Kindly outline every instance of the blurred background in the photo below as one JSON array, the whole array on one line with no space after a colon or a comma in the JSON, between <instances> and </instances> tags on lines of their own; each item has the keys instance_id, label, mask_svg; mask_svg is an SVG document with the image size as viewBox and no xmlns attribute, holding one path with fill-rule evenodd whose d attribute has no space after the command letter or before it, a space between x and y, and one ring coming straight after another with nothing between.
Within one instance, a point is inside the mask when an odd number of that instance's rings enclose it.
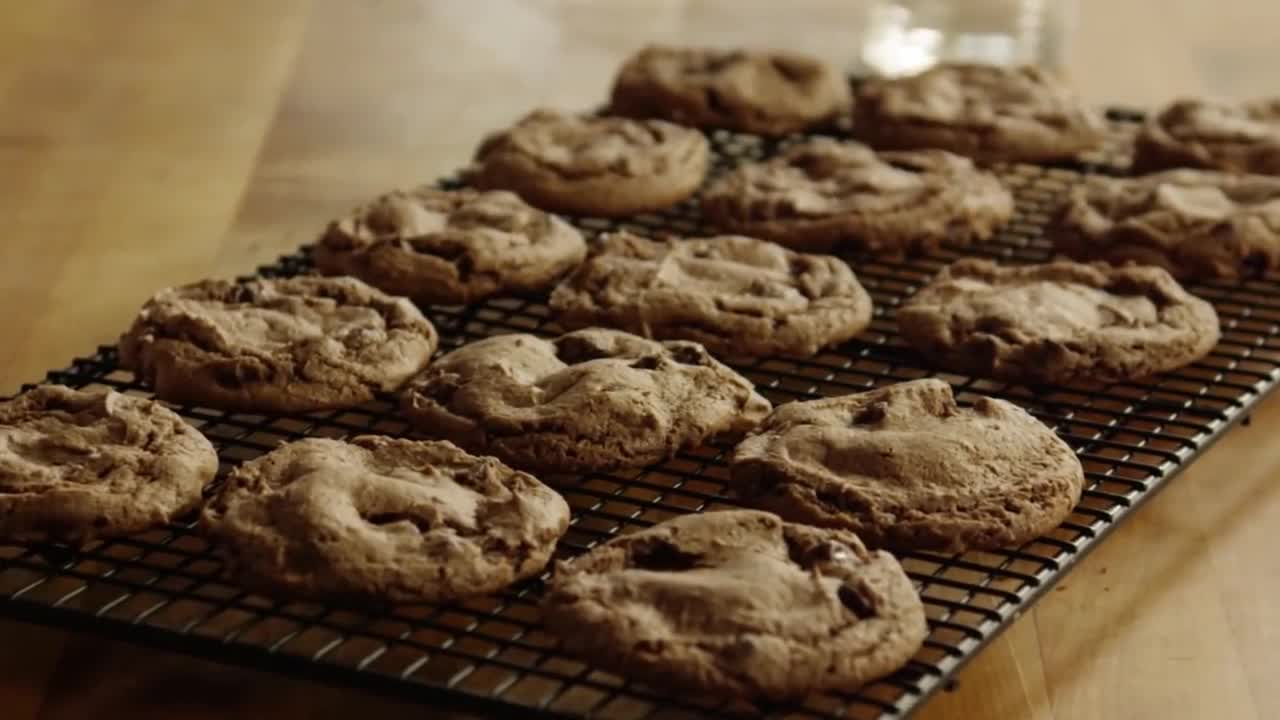
<instances>
[{"instance_id":1,"label":"blurred background","mask_svg":"<svg viewBox=\"0 0 1280 720\"><path fill-rule=\"evenodd\" d=\"M589 109L603 100L620 59L647 42L772 46L803 50L849 68L858 64L870 0L231 0L220 2L44 0L7 5L0 32L0 166L5 169L0 204L6 227L0 246L0 263L25 267L0 283L0 307L31 309L16 325L39 335L41 328L75 326L80 332L0 347L0 385L7 391L96 342L110 341L140 300L162 285L243 271L313 237L327 218L380 191L441 176L465 162L480 136L539 105ZM1280 26L1280 3L1252 0L1074 0L1074 31L1062 37L1063 70L1088 101L1143 106L1190 93L1250 98L1273 90L1275 28ZM95 289L107 289L102 302L85 302ZM953 3L971 13L985 1ZM1051 11L1057 0L1034 0ZM84 254L81 245L110 252Z\"/></svg>"}]
</instances>

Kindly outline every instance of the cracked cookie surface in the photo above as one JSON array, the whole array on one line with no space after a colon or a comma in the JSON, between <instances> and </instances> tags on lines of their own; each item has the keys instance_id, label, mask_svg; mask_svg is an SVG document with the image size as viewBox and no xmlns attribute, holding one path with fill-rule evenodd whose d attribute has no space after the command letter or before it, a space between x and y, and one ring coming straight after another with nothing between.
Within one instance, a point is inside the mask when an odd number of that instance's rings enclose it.
<instances>
[{"instance_id":1,"label":"cracked cookie surface","mask_svg":"<svg viewBox=\"0 0 1280 720\"><path fill-rule=\"evenodd\" d=\"M353 278L298 277L285 279L255 279L243 283L209 280L161 291L144 305L133 325L120 341L121 364L137 373L163 400L247 412L300 412L357 405L373 399L377 391L392 392L426 365L438 342L435 328L408 299L390 296Z\"/></svg>"},{"instance_id":2,"label":"cracked cookie surface","mask_svg":"<svg viewBox=\"0 0 1280 720\"><path fill-rule=\"evenodd\" d=\"M1181 367L1204 357L1216 344L1220 333L1217 315L1210 304L1188 293L1163 268L1143 266L1112 267L1103 263L1084 264L1065 261L1037 265L1001 267L987 260L965 259L948 266L897 311L899 330L904 339L937 365L955 371L1019 382L1039 383L1102 382L1133 379Z\"/></svg>"},{"instance_id":3,"label":"cracked cookie surface","mask_svg":"<svg viewBox=\"0 0 1280 720\"><path fill-rule=\"evenodd\" d=\"M621 68L613 86L610 111L624 116L661 118L694 127L721 128L765 135L778 135L802 130L827 121L848 110L851 98L848 82L839 70L813 58L794 52L729 50L649 46L628 59Z\"/></svg>"},{"instance_id":4,"label":"cracked cookie surface","mask_svg":"<svg viewBox=\"0 0 1280 720\"><path fill-rule=\"evenodd\" d=\"M969 159L940 150L876 152L864 145L821 138L793 145L765 162L743 164L711 183L700 200L704 212L722 230L763 238L799 250L826 251L838 246L893 255L936 249L941 244L965 245L989 238L1013 213L1013 197L994 175L977 169Z\"/></svg>"},{"instance_id":5,"label":"cracked cookie surface","mask_svg":"<svg viewBox=\"0 0 1280 720\"><path fill-rule=\"evenodd\" d=\"M202 514L202 527L229 560L231 573L247 587L276 595L313 600L368 600L392 602L439 602L495 591L542 571L570 520L569 507L562 497L530 475L509 468L494 458L470 455L450 443L362 436L347 440L311 438L287 444L234 470Z\"/></svg>"},{"instance_id":6,"label":"cracked cookie surface","mask_svg":"<svg viewBox=\"0 0 1280 720\"><path fill-rule=\"evenodd\" d=\"M1174 102L1146 121L1135 140L1133 170L1139 173L1177 167L1211 169L1240 173L1280 174L1280 99L1235 103L1225 101L1188 99Z\"/></svg>"},{"instance_id":7,"label":"cracked cookie surface","mask_svg":"<svg viewBox=\"0 0 1280 720\"><path fill-rule=\"evenodd\" d=\"M741 435L767 414L771 404L755 392L751 383L710 356L700 344L681 341L656 342L619 331L594 328L545 339L525 334L500 335L472 342L440 358L402 392L402 413L424 434L449 439L472 451L494 455L517 467L555 472L587 472L648 465L722 435Z\"/></svg>"},{"instance_id":8,"label":"cracked cookie surface","mask_svg":"<svg viewBox=\"0 0 1280 720\"><path fill-rule=\"evenodd\" d=\"M548 110L536 110L506 130L485 138L463 178L476 188L513 191L530 204L549 211L582 215L617 216L664 209L685 199L696 191L707 172L711 148L701 132L663 121L564 114Z\"/></svg>"},{"instance_id":9,"label":"cracked cookie surface","mask_svg":"<svg viewBox=\"0 0 1280 720\"><path fill-rule=\"evenodd\" d=\"M1034 67L1003 68L995 66L957 63L939 65L920 74L902 78L869 80L859 87L855 102L854 136L879 149L941 148L985 162L1008 161L1032 162L1068 159L1101 144L1104 128L1100 115L1086 108L1066 86L1048 72Z\"/></svg>"},{"instance_id":10,"label":"cracked cookie surface","mask_svg":"<svg viewBox=\"0 0 1280 720\"><path fill-rule=\"evenodd\" d=\"M432 187L421 187L388 193L330 224L311 254L318 268L329 275L352 275L388 293L408 297L421 304L466 304L501 293L527 293L545 288L583 259L587 247L580 233L565 221L530 206L507 191L443 190Z\"/></svg>"},{"instance_id":11,"label":"cracked cookie surface","mask_svg":"<svg viewBox=\"0 0 1280 720\"><path fill-rule=\"evenodd\" d=\"M653 685L753 699L789 699L824 689L850 690L902 667L920 647L928 631L921 601L898 561L886 552L867 550L853 532L786 523L770 512L730 510L684 516L612 539L570 562L558 563L543 606L544 621L570 651L602 667Z\"/></svg>"},{"instance_id":12,"label":"cracked cookie surface","mask_svg":"<svg viewBox=\"0 0 1280 720\"><path fill-rule=\"evenodd\" d=\"M867 392L779 406L733 453L731 486L735 496L747 504L776 513L789 521L852 530L870 546L902 550L924 549L950 552L1015 547L1046 533L1063 521L1079 500L1084 481L1082 466L1071 448L1049 428L1012 403L980 395L970 407L959 407L948 384L937 379L920 379Z\"/></svg>"},{"instance_id":13,"label":"cracked cookie surface","mask_svg":"<svg viewBox=\"0 0 1280 720\"><path fill-rule=\"evenodd\" d=\"M1114 264L1131 263L1160 266L1180 278L1255 278L1280 267L1280 178L1196 170L1173 170L1132 178L1091 177L1071 190L1070 198L1053 229L1055 249L1078 260L1103 260Z\"/></svg>"},{"instance_id":14,"label":"cracked cookie surface","mask_svg":"<svg viewBox=\"0 0 1280 720\"><path fill-rule=\"evenodd\" d=\"M847 264L832 256L797 253L770 242L742 236L654 240L619 232L600 240L590 257L555 289L549 302L563 324L572 327L602 324L657 338L677 338L698 341L716 353L760 355L777 353L806 355L854 337L870 323L872 300Z\"/></svg>"},{"instance_id":15,"label":"cracked cookie surface","mask_svg":"<svg viewBox=\"0 0 1280 720\"><path fill-rule=\"evenodd\" d=\"M96 538L127 535L170 522L201 504L202 487L214 477L218 463L213 446L203 435L158 402L113 392L92 392L44 384L0 405L0 539L23 542L57 542L79 545Z\"/></svg>"}]
</instances>

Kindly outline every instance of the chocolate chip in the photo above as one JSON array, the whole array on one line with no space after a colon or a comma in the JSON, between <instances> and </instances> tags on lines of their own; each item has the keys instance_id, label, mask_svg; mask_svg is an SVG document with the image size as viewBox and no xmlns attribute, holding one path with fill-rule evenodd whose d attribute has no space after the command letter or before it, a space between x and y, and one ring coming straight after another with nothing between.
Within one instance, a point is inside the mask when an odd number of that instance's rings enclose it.
<instances>
[{"instance_id":1,"label":"chocolate chip","mask_svg":"<svg viewBox=\"0 0 1280 720\"><path fill-rule=\"evenodd\" d=\"M886 417L887 411L887 404L882 401L872 403L864 407L855 414L851 419L851 424L856 425L872 424L880 422Z\"/></svg>"},{"instance_id":2,"label":"chocolate chip","mask_svg":"<svg viewBox=\"0 0 1280 720\"><path fill-rule=\"evenodd\" d=\"M234 285L226 301L232 303L253 303L257 301L259 297L259 288L255 285L243 283Z\"/></svg>"},{"instance_id":3,"label":"chocolate chip","mask_svg":"<svg viewBox=\"0 0 1280 720\"><path fill-rule=\"evenodd\" d=\"M383 526L393 524L399 522L407 522L411 524L421 532L428 532L431 528L430 523L424 519L404 513L389 512L374 514L367 517L366 521L375 526Z\"/></svg>"},{"instance_id":4,"label":"chocolate chip","mask_svg":"<svg viewBox=\"0 0 1280 720\"><path fill-rule=\"evenodd\" d=\"M827 541L811 544L798 542L788 534L784 539L788 548L788 556L793 563L807 570L818 564L844 562L852 557L852 551L844 544L833 541Z\"/></svg>"},{"instance_id":5,"label":"chocolate chip","mask_svg":"<svg viewBox=\"0 0 1280 720\"><path fill-rule=\"evenodd\" d=\"M216 383L224 387L231 388L238 388L242 386L243 382L241 377L237 370L237 366L231 365L222 365L214 369L213 374L213 378Z\"/></svg>"},{"instance_id":6,"label":"chocolate chip","mask_svg":"<svg viewBox=\"0 0 1280 720\"><path fill-rule=\"evenodd\" d=\"M672 357L676 362L687 365L704 366L709 364L710 359L706 351L702 346L694 344L681 344L671 348L671 353Z\"/></svg>"},{"instance_id":7,"label":"chocolate chip","mask_svg":"<svg viewBox=\"0 0 1280 720\"><path fill-rule=\"evenodd\" d=\"M709 110L716 113L725 114L729 111L724 102L722 97L716 89L712 88L707 88L704 92L705 103Z\"/></svg>"},{"instance_id":8,"label":"chocolate chip","mask_svg":"<svg viewBox=\"0 0 1280 720\"><path fill-rule=\"evenodd\" d=\"M1268 259L1265 253L1259 252L1251 252L1241 259L1240 264L1240 272L1243 277L1248 278L1255 278L1263 276L1268 268Z\"/></svg>"},{"instance_id":9,"label":"chocolate chip","mask_svg":"<svg viewBox=\"0 0 1280 720\"><path fill-rule=\"evenodd\" d=\"M810 562L843 562L847 560L851 557L851 550L844 544L833 541L826 541L813 547L809 554Z\"/></svg>"},{"instance_id":10,"label":"chocolate chip","mask_svg":"<svg viewBox=\"0 0 1280 720\"><path fill-rule=\"evenodd\" d=\"M429 378L424 384L416 388L416 392L432 400L441 405L447 405L459 387L459 377L455 375L440 375Z\"/></svg>"},{"instance_id":11,"label":"chocolate chip","mask_svg":"<svg viewBox=\"0 0 1280 720\"><path fill-rule=\"evenodd\" d=\"M661 365L661 359L657 356L645 356L633 361L630 365L631 368L646 370L655 370Z\"/></svg>"},{"instance_id":12,"label":"chocolate chip","mask_svg":"<svg viewBox=\"0 0 1280 720\"><path fill-rule=\"evenodd\" d=\"M858 514L859 513L868 513L869 507L863 502L854 497L845 495L840 493L824 492L818 491L815 495L815 499L820 503L830 508L838 511Z\"/></svg>"},{"instance_id":13,"label":"chocolate chip","mask_svg":"<svg viewBox=\"0 0 1280 720\"><path fill-rule=\"evenodd\" d=\"M806 64L795 63L783 58L776 57L772 57L769 61L774 70L786 80L793 83L800 83L805 81L814 74L814 68Z\"/></svg>"},{"instance_id":14,"label":"chocolate chip","mask_svg":"<svg viewBox=\"0 0 1280 720\"><path fill-rule=\"evenodd\" d=\"M668 572L686 571L697 567L702 559L700 555L683 551L664 540L656 539L642 544L638 543L632 547L629 559L631 564L639 569Z\"/></svg>"},{"instance_id":15,"label":"chocolate chip","mask_svg":"<svg viewBox=\"0 0 1280 720\"><path fill-rule=\"evenodd\" d=\"M454 265L457 269L460 281L469 279L474 270L474 260L470 254L460 256L454 261Z\"/></svg>"},{"instance_id":16,"label":"chocolate chip","mask_svg":"<svg viewBox=\"0 0 1280 720\"><path fill-rule=\"evenodd\" d=\"M892 159L887 161L887 164L896 169L907 172L918 173L922 172L925 169L919 165L903 159Z\"/></svg>"},{"instance_id":17,"label":"chocolate chip","mask_svg":"<svg viewBox=\"0 0 1280 720\"><path fill-rule=\"evenodd\" d=\"M876 599L873 593L862 582L856 585L842 584L837 591L838 600L859 619L866 619L876 616Z\"/></svg>"},{"instance_id":18,"label":"chocolate chip","mask_svg":"<svg viewBox=\"0 0 1280 720\"><path fill-rule=\"evenodd\" d=\"M610 355L586 337L579 335L564 335L553 341L558 359L567 364L575 364L597 359L610 357Z\"/></svg>"}]
</instances>

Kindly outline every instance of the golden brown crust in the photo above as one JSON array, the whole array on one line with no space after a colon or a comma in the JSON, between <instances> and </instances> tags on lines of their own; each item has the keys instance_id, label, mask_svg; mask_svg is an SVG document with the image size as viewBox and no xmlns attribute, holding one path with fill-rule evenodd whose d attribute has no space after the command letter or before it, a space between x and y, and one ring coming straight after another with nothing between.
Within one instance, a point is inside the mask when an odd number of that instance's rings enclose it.
<instances>
[{"instance_id":1,"label":"golden brown crust","mask_svg":"<svg viewBox=\"0 0 1280 720\"><path fill-rule=\"evenodd\" d=\"M796 253L769 242L741 236L655 240L618 232L598 242L595 252L552 293L550 303L566 326L608 325L655 338L676 338L698 341L716 353L743 355L785 354L808 355L856 336L871 322L872 301L848 266L836 257Z\"/></svg>"},{"instance_id":2,"label":"golden brown crust","mask_svg":"<svg viewBox=\"0 0 1280 720\"><path fill-rule=\"evenodd\" d=\"M512 470L495 459L471 456L448 442L425 442L363 435L346 441L314 438L287 444L234 470L203 512L202 527L231 562L231 573L245 586L272 594L311 600L368 600L392 602L439 602L496 591L542 570L570 520L569 506L559 495L528 474Z\"/></svg>"},{"instance_id":3,"label":"golden brown crust","mask_svg":"<svg viewBox=\"0 0 1280 720\"><path fill-rule=\"evenodd\" d=\"M1063 261L1037 265L1001 267L987 260L965 259L947 267L897 311L901 336L930 360L951 370L1013 381L1039 383L1099 382L1134 379L1188 365L1210 352L1219 338L1218 318L1212 306L1187 292L1163 269L1156 267L1114 267L1101 263L1085 264Z\"/></svg>"},{"instance_id":4,"label":"golden brown crust","mask_svg":"<svg viewBox=\"0 0 1280 720\"><path fill-rule=\"evenodd\" d=\"M943 243L962 246L989 238L1013 213L1013 197L994 175L978 170L970 160L941 150L907 151L878 153L863 145L820 138L793 145L765 162L743 164L713 182L701 196L702 211L722 230L768 239L797 250L822 251L843 247L895 255L933 250Z\"/></svg>"},{"instance_id":5,"label":"golden brown crust","mask_svg":"<svg viewBox=\"0 0 1280 720\"><path fill-rule=\"evenodd\" d=\"M57 542L78 545L96 538L128 535L170 522L200 505L203 486L213 478L219 464L212 444L176 414L154 401L109 391L96 393L46 384L0 405L0 539L23 542Z\"/></svg>"},{"instance_id":6,"label":"golden brown crust","mask_svg":"<svg viewBox=\"0 0 1280 720\"><path fill-rule=\"evenodd\" d=\"M425 366L437 345L437 333L429 321L406 299L389 296L353 278L298 277L286 279L257 279L242 283L208 280L159 292L144 305L130 330L120 339L120 362L152 386L157 397L174 402L248 412L300 412L356 405L371 400L377 391L391 392Z\"/></svg>"},{"instance_id":7,"label":"golden brown crust","mask_svg":"<svg viewBox=\"0 0 1280 720\"><path fill-rule=\"evenodd\" d=\"M617 537L568 563L559 563L543 606L545 623L559 635L565 648L602 667L658 686L746 699L795 699L815 690L850 690L902 667L920 647L928 631L922 603L897 560L884 551L868 551L853 533L786 523L768 512L737 510L683 516L640 531Z\"/></svg>"},{"instance_id":8,"label":"golden brown crust","mask_svg":"<svg viewBox=\"0 0 1280 720\"><path fill-rule=\"evenodd\" d=\"M1104 136L1101 116L1083 106L1073 93L1050 73L1034 67L1005 68L994 66L957 63L939 65L918 75L903 78L870 80L859 87L855 103L854 136L878 149L939 148L987 162L1004 161L1045 161L1071 158L1098 145Z\"/></svg>"},{"instance_id":9,"label":"golden brown crust","mask_svg":"<svg viewBox=\"0 0 1280 720\"><path fill-rule=\"evenodd\" d=\"M1219 101L1183 99L1174 102L1146 122L1135 140L1134 172L1143 173L1178 167L1212 169L1239 173L1280 174L1280 99L1238 103Z\"/></svg>"},{"instance_id":10,"label":"golden brown crust","mask_svg":"<svg viewBox=\"0 0 1280 720\"><path fill-rule=\"evenodd\" d=\"M547 110L536 110L509 129L489 136L476 152L473 163L463 175L475 188L513 191L531 204L549 211L583 215L618 216L665 209L691 196L700 185L707 171L711 148L700 132L662 121L569 115Z\"/></svg>"},{"instance_id":11,"label":"golden brown crust","mask_svg":"<svg viewBox=\"0 0 1280 720\"><path fill-rule=\"evenodd\" d=\"M679 341L657 342L618 331L597 328L577 331L549 340L526 334L501 335L473 342L440 358L402 393L402 413L424 434L446 438L477 453L493 454L516 467L557 472L605 471L654 463L719 436L741 436L770 411L769 401L756 394L751 383L710 356L700 344Z\"/></svg>"},{"instance_id":12,"label":"golden brown crust","mask_svg":"<svg viewBox=\"0 0 1280 720\"><path fill-rule=\"evenodd\" d=\"M1069 446L1044 425L1013 403L980 396L971 409L958 406L947 383L934 379L920 379L863 393L781 405L735 450L732 466L732 491L747 504L777 513L789 521L851 530L871 546L902 550L926 549L949 552L1014 547L1047 533L1064 520L1079 500L1084 481L1082 466Z\"/></svg>"},{"instance_id":13,"label":"golden brown crust","mask_svg":"<svg viewBox=\"0 0 1280 720\"><path fill-rule=\"evenodd\" d=\"M721 128L765 135L778 135L803 130L829 120L850 108L850 85L838 69L801 54L791 52L725 50L649 46L628 59L619 72L613 88L610 111L624 116L661 118L696 127Z\"/></svg>"},{"instance_id":14,"label":"golden brown crust","mask_svg":"<svg viewBox=\"0 0 1280 720\"><path fill-rule=\"evenodd\" d=\"M383 195L330 225L313 250L312 257L318 268L329 275L352 275L388 293L408 297L421 304L466 304L501 293L525 293L543 289L584 259L587 247L580 233L565 221L529 206L512 193L503 191L445 190L427 186Z\"/></svg>"},{"instance_id":15,"label":"golden brown crust","mask_svg":"<svg viewBox=\"0 0 1280 720\"><path fill-rule=\"evenodd\" d=\"M1280 268L1280 178L1184 169L1131 178L1092 177L1072 188L1070 198L1053 227L1055 249L1077 260L1102 260L1114 264L1132 263L1159 266L1180 278L1252 278Z\"/></svg>"}]
</instances>

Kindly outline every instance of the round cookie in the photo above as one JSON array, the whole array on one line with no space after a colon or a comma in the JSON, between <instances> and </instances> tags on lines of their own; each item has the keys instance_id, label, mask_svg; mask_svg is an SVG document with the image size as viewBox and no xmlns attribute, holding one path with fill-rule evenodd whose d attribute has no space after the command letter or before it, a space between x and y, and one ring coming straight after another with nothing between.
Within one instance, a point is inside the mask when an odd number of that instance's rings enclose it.
<instances>
[{"instance_id":1,"label":"round cookie","mask_svg":"<svg viewBox=\"0 0 1280 720\"><path fill-rule=\"evenodd\" d=\"M1238 173L1280 174L1280 99L1240 103L1189 99L1174 102L1146 122L1135 139L1133 171L1139 173L1178 167L1213 169Z\"/></svg>"},{"instance_id":2,"label":"round cookie","mask_svg":"<svg viewBox=\"0 0 1280 720\"><path fill-rule=\"evenodd\" d=\"M830 120L849 109L851 98L849 84L838 69L807 56L791 52L725 50L649 46L630 57L620 70L612 90L610 111L623 116L661 118L686 125L708 128L721 128L765 135L779 135L799 131Z\"/></svg>"},{"instance_id":3,"label":"round cookie","mask_svg":"<svg viewBox=\"0 0 1280 720\"><path fill-rule=\"evenodd\" d=\"M1103 263L1081 264L1067 261L1016 267L1000 267L989 261L966 258L947 267L897 311L900 335L935 364L955 371L1019 382L1056 384L1078 381L1106 382L1133 379L1181 367L1204 357L1216 344L1219 337L1218 317L1210 304L1188 293L1163 269L1156 267L1113 267Z\"/></svg>"},{"instance_id":4,"label":"round cookie","mask_svg":"<svg viewBox=\"0 0 1280 720\"><path fill-rule=\"evenodd\" d=\"M427 442L362 435L349 440L311 438L287 444L234 470L202 513L202 527L229 560L231 573L246 587L269 594L313 600L367 600L397 602L441 602L494 591L541 572L570 521L570 510L563 498L529 474L515 471L493 458L471 456L448 442Z\"/></svg>"},{"instance_id":5,"label":"round cookie","mask_svg":"<svg viewBox=\"0 0 1280 720\"><path fill-rule=\"evenodd\" d=\"M1004 161L1038 162L1071 158L1100 144L1104 127L1100 116L1082 105L1067 87L1046 71L1030 66L1008 68L986 65L956 63L939 65L918 75L901 78L869 80L859 87L855 102L854 136L879 149L939 148L987 162Z\"/></svg>"},{"instance_id":6,"label":"round cookie","mask_svg":"<svg viewBox=\"0 0 1280 720\"><path fill-rule=\"evenodd\" d=\"M949 385L937 379L920 379L863 393L781 405L736 448L731 465L733 493L746 504L776 513L790 522L852 530L871 546L902 550L962 551L1016 547L1059 526L1079 500L1084 483L1083 468L1073 451L1053 431L1013 403L979 396L971 409L957 406Z\"/></svg>"},{"instance_id":7,"label":"round cookie","mask_svg":"<svg viewBox=\"0 0 1280 720\"><path fill-rule=\"evenodd\" d=\"M514 127L486 138L476 153L473 164L464 172L464 179L476 188L513 191L531 204L549 211L592 216L621 216L667 208L691 196L698 189L708 169L710 153L708 141L699 132L664 121L569 115L540 109L523 118Z\"/></svg>"},{"instance_id":8,"label":"round cookie","mask_svg":"<svg viewBox=\"0 0 1280 720\"><path fill-rule=\"evenodd\" d=\"M701 196L701 209L721 230L764 238L798 250L825 251L840 246L892 255L933 250L943 243L962 245L989 238L1013 213L1013 197L994 175L978 170L970 160L941 150L906 151L878 153L861 144L817 138L791 146L765 162L743 164L714 181Z\"/></svg>"},{"instance_id":9,"label":"round cookie","mask_svg":"<svg viewBox=\"0 0 1280 720\"><path fill-rule=\"evenodd\" d=\"M393 391L426 365L437 344L437 332L409 300L387 295L353 278L300 277L285 279L257 279L241 283L210 280L161 291L144 305L133 325L120 341L120 361L153 387L156 396L172 402L248 412L287 413L353 406L373 399L377 391Z\"/></svg>"},{"instance_id":10,"label":"round cookie","mask_svg":"<svg viewBox=\"0 0 1280 720\"><path fill-rule=\"evenodd\" d=\"M1069 199L1052 230L1057 250L1077 260L1102 260L1116 264L1131 263L1161 266L1179 278L1254 278L1280 267L1280 178L1187 169L1169 171L1133 178L1090 177L1072 188Z\"/></svg>"},{"instance_id":11,"label":"round cookie","mask_svg":"<svg viewBox=\"0 0 1280 720\"><path fill-rule=\"evenodd\" d=\"M846 263L832 256L799 254L769 242L741 236L653 240L625 233L604 236L588 259L553 291L550 302L561 324L570 327L604 324L652 337L694 340L716 353L758 355L776 354L812 355L824 347L846 341L865 329L872 316L872 301Z\"/></svg>"},{"instance_id":12,"label":"round cookie","mask_svg":"<svg viewBox=\"0 0 1280 720\"><path fill-rule=\"evenodd\" d=\"M577 331L549 340L526 334L501 335L473 342L440 358L402 393L402 412L421 432L453 441L474 452L492 454L517 467L555 472L591 472L652 464L719 436L744 434L771 410L769 402L755 392L751 383L711 357L700 344L680 341L656 342L618 331L597 328Z\"/></svg>"},{"instance_id":13,"label":"round cookie","mask_svg":"<svg viewBox=\"0 0 1280 720\"><path fill-rule=\"evenodd\" d=\"M203 486L213 478L219 464L212 444L171 410L154 401L113 392L92 392L44 384L0 405L0 542L54 542L79 545L97 538L127 535L169 523L200 505Z\"/></svg>"},{"instance_id":14,"label":"round cookie","mask_svg":"<svg viewBox=\"0 0 1280 720\"><path fill-rule=\"evenodd\" d=\"M748 509L688 515L612 539L568 563L558 563L543 605L544 623L560 637L563 647L600 667L657 687L752 699L782 700L821 690L850 690L903 667L921 646L928 631L922 603L898 561L885 551L868 551L852 532L785 523L773 514Z\"/></svg>"},{"instance_id":15,"label":"round cookie","mask_svg":"<svg viewBox=\"0 0 1280 720\"><path fill-rule=\"evenodd\" d=\"M406 296L421 304L466 304L501 293L524 293L541 290L582 261L587 249L581 234L568 223L524 203L518 196L505 191L445 190L427 186L386 194L331 224L311 252L316 266L326 274L354 276L390 294Z\"/></svg>"}]
</instances>

